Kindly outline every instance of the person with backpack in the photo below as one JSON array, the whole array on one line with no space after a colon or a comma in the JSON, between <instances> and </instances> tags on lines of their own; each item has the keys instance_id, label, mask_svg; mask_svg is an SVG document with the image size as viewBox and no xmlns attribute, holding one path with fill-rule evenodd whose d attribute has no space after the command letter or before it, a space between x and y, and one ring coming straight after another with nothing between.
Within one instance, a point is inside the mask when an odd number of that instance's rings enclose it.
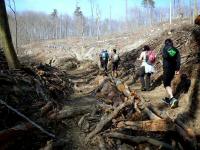
<instances>
[{"instance_id":1,"label":"person with backpack","mask_svg":"<svg viewBox=\"0 0 200 150\"><path fill-rule=\"evenodd\" d=\"M165 45L163 49L162 48L163 65L163 83L167 93L169 96L169 98L165 98L164 101L169 104L171 108L179 107L178 106L178 101L175 97L174 99L173 92L171 86L171 82L173 79L175 74L179 74L181 58L180 60L180 54L178 50L178 49L173 46L173 41L170 39L166 39L165 41Z\"/></svg>"},{"instance_id":2,"label":"person with backpack","mask_svg":"<svg viewBox=\"0 0 200 150\"><path fill-rule=\"evenodd\" d=\"M104 68L104 72L107 72L107 67L109 58L109 54L108 54L107 50L103 50L100 55L100 59L102 68Z\"/></svg>"},{"instance_id":3,"label":"person with backpack","mask_svg":"<svg viewBox=\"0 0 200 150\"><path fill-rule=\"evenodd\" d=\"M149 91L150 89L151 74L154 73L155 69L154 68L154 64L156 60L156 55L154 51L150 49L151 48L147 45L145 45L141 54L140 55L139 59L137 59L142 61L141 67L139 69L138 75L140 79L141 85L142 85L141 88L142 91L147 91L145 90Z\"/></svg>"},{"instance_id":4,"label":"person with backpack","mask_svg":"<svg viewBox=\"0 0 200 150\"><path fill-rule=\"evenodd\" d=\"M120 60L119 54L117 54L116 49L113 49L113 54L111 55L112 69L112 75L113 77L117 77L119 75L117 73L118 67Z\"/></svg>"}]
</instances>

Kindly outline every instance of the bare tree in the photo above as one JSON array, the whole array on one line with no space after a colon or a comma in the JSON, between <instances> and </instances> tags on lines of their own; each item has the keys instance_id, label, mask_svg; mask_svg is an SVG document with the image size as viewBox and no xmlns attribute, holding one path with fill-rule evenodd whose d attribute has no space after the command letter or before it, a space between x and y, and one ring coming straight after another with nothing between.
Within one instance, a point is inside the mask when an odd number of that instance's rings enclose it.
<instances>
[{"instance_id":1,"label":"bare tree","mask_svg":"<svg viewBox=\"0 0 200 150\"><path fill-rule=\"evenodd\" d=\"M150 25L152 25L152 21L153 15L152 17L153 13L152 13L154 6L155 8L155 4L154 0L143 0L142 3L145 8L147 8L148 13L150 20Z\"/></svg>"},{"instance_id":2,"label":"bare tree","mask_svg":"<svg viewBox=\"0 0 200 150\"><path fill-rule=\"evenodd\" d=\"M76 35L81 35L83 38L84 32L84 17L80 7L77 6L75 11L74 12L75 21L76 29Z\"/></svg>"},{"instance_id":3,"label":"bare tree","mask_svg":"<svg viewBox=\"0 0 200 150\"><path fill-rule=\"evenodd\" d=\"M7 62L8 62L9 68L13 68L15 69L20 67L20 63L19 62L16 54L14 48L12 41L12 40L9 27L7 14L5 5L5 1L3 0L1 0L0 3L0 36L1 44L3 47Z\"/></svg>"},{"instance_id":4,"label":"bare tree","mask_svg":"<svg viewBox=\"0 0 200 150\"><path fill-rule=\"evenodd\" d=\"M128 2L129 1L125 0L125 8L126 20L126 32L128 29Z\"/></svg>"},{"instance_id":5,"label":"bare tree","mask_svg":"<svg viewBox=\"0 0 200 150\"><path fill-rule=\"evenodd\" d=\"M90 33L93 37L94 33L94 1L92 0L88 0L90 1L91 13L91 18L90 29Z\"/></svg>"},{"instance_id":6,"label":"bare tree","mask_svg":"<svg viewBox=\"0 0 200 150\"><path fill-rule=\"evenodd\" d=\"M17 54L18 52L18 31L17 22L17 18L16 9L15 0L12 0L14 6L13 7L15 8L12 8L10 0L9 1L9 7L13 13L14 14L15 22L15 46Z\"/></svg>"},{"instance_id":7,"label":"bare tree","mask_svg":"<svg viewBox=\"0 0 200 150\"><path fill-rule=\"evenodd\" d=\"M96 8L96 18L97 32L97 40L101 39L100 38L100 17L101 13L98 5Z\"/></svg>"},{"instance_id":8,"label":"bare tree","mask_svg":"<svg viewBox=\"0 0 200 150\"><path fill-rule=\"evenodd\" d=\"M198 15L198 11L197 0L194 0L194 14L193 12L194 16L194 20Z\"/></svg>"},{"instance_id":9,"label":"bare tree","mask_svg":"<svg viewBox=\"0 0 200 150\"><path fill-rule=\"evenodd\" d=\"M172 0L170 0L170 26L172 22Z\"/></svg>"}]
</instances>

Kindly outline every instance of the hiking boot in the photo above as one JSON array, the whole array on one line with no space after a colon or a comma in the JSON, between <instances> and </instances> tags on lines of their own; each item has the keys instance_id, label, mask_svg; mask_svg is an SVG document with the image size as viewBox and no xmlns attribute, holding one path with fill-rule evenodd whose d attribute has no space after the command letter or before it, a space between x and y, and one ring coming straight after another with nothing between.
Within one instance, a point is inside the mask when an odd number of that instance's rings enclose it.
<instances>
[{"instance_id":1,"label":"hiking boot","mask_svg":"<svg viewBox=\"0 0 200 150\"><path fill-rule=\"evenodd\" d=\"M172 100L166 97L163 99L162 100L163 102L169 105L170 105L171 101Z\"/></svg>"},{"instance_id":2,"label":"hiking boot","mask_svg":"<svg viewBox=\"0 0 200 150\"><path fill-rule=\"evenodd\" d=\"M146 88L143 88L142 86L141 91L146 91Z\"/></svg>"},{"instance_id":3,"label":"hiking boot","mask_svg":"<svg viewBox=\"0 0 200 150\"><path fill-rule=\"evenodd\" d=\"M152 91L153 90L151 86L150 88L145 89L148 91Z\"/></svg>"},{"instance_id":4,"label":"hiking boot","mask_svg":"<svg viewBox=\"0 0 200 150\"><path fill-rule=\"evenodd\" d=\"M174 98L169 99L171 100L170 105L170 106L172 109L178 107L178 100Z\"/></svg>"}]
</instances>

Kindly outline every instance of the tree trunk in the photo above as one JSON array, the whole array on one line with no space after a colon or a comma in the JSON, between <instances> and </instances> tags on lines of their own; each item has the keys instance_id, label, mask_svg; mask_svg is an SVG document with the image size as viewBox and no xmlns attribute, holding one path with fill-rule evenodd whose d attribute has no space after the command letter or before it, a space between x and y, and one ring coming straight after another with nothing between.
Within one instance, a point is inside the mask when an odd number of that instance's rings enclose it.
<instances>
[{"instance_id":1,"label":"tree trunk","mask_svg":"<svg viewBox=\"0 0 200 150\"><path fill-rule=\"evenodd\" d=\"M138 121L125 121L125 122L123 121L118 123L117 126L119 128L126 129L130 129L135 131L152 132L162 132L175 131L175 125L172 121L165 119L159 119L157 120Z\"/></svg>"},{"instance_id":2,"label":"tree trunk","mask_svg":"<svg viewBox=\"0 0 200 150\"><path fill-rule=\"evenodd\" d=\"M172 1L170 0L170 28L171 30L172 18Z\"/></svg>"},{"instance_id":3,"label":"tree trunk","mask_svg":"<svg viewBox=\"0 0 200 150\"><path fill-rule=\"evenodd\" d=\"M193 23L195 19L198 15L198 11L197 0L194 0L194 8L193 19Z\"/></svg>"},{"instance_id":4,"label":"tree trunk","mask_svg":"<svg viewBox=\"0 0 200 150\"><path fill-rule=\"evenodd\" d=\"M5 5L5 1L3 0L1 0L0 3L0 35L1 45L3 48L6 58L7 62L8 62L9 68L15 69L20 67L20 64L15 51L14 48L11 36L9 27L7 14Z\"/></svg>"}]
</instances>

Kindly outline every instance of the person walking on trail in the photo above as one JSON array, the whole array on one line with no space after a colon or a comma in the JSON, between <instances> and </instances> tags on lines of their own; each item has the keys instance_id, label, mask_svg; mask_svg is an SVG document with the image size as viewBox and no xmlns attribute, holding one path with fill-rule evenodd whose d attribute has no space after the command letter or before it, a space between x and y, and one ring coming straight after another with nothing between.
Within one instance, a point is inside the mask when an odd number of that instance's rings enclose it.
<instances>
[{"instance_id":1,"label":"person walking on trail","mask_svg":"<svg viewBox=\"0 0 200 150\"><path fill-rule=\"evenodd\" d=\"M139 69L138 75L140 79L141 85L142 85L141 88L142 91L150 91L150 88L151 74L154 73L155 69L154 68L154 64L156 59L156 55L154 51L150 49L151 48L147 45L145 45L142 52L139 57L138 60L142 61L141 67Z\"/></svg>"},{"instance_id":2,"label":"person walking on trail","mask_svg":"<svg viewBox=\"0 0 200 150\"><path fill-rule=\"evenodd\" d=\"M174 99L173 92L171 86L171 82L174 77L175 74L179 74L180 66L180 54L178 49L173 46L173 41L170 39L166 39L165 41L165 45L163 49L162 48L163 65L163 83L167 93L169 96L169 98L165 98L164 101L169 104L171 108L179 107L178 106L178 101L175 97Z\"/></svg>"},{"instance_id":3,"label":"person walking on trail","mask_svg":"<svg viewBox=\"0 0 200 150\"><path fill-rule=\"evenodd\" d=\"M118 67L120 60L119 53L118 55L116 49L113 49L113 54L111 55L112 69L112 75L113 77L117 77L119 75L117 73Z\"/></svg>"},{"instance_id":4,"label":"person walking on trail","mask_svg":"<svg viewBox=\"0 0 200 150\"><path fill-rule=\"evenodd\" d=\"M100 55L101 66L104 70L105 73L107 73L107 67L109 58L109 54L108 54L107 50L103 50Z\"/></svg>"}]
</instances>

